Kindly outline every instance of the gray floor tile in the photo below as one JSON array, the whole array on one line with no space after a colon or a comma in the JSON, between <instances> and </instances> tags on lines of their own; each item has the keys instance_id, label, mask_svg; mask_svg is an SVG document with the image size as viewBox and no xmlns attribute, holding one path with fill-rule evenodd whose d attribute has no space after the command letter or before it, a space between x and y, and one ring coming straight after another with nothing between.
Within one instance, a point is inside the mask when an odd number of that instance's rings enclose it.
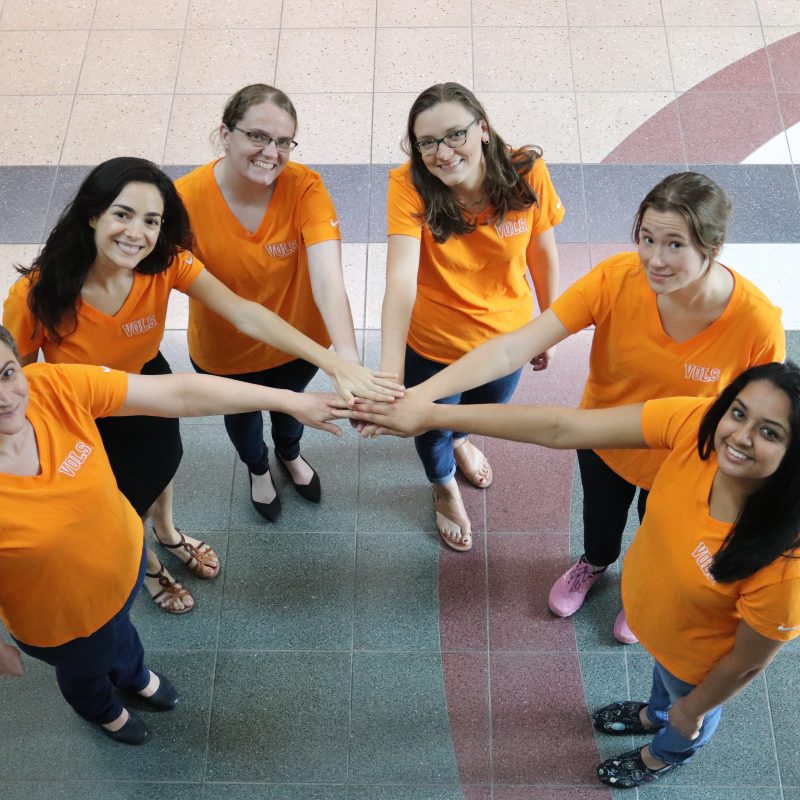
<instances>
[{"instance_id":1,"label":"gray floor tile","mask_svg":"<svg viewBox=\"0 0 800 800\"><path fill-rule=\"evenodd\" d=\"M798 722L800 715L800 653L794 652L779 655L767 670L766 675L770 707L782 781L788 786L800 786L800 765L797 760Z\"/></svg>"},{"instance_id":2,"label":"gray floor tile","mask_svg":"<svg viewBox=\"0 0 800 800\"><path fill-rule=\"evenodd\" d=\"M791 166L750 164L726 166L720 165L704 165L690 168L704 173L721 186L729 196L732 204L732 211L727 234L727 242L776 242L787 243L800 241L800 200ZM775 213L775 209L780 209L780 213Z\"/></svg>"},{"instance_id":3,"label":"gray floor tile","mask_svg":"<svg viewBox=\"0 0 800 800\"><path fill-rule=\"evenodd\" d=\"M339 218L342 240L346 242L367 242L370 196L370 166L365 164L327 164L323 165L309 165L313 169L319 172L331 196Z\"/></svg>"},{"instance_id":4,"label":"gray floor tile","mask_svg":"<svg viewBox=\"0 0 800 800\"><path fill-rule=\"evenodd\" d=\"M91 172L92 167L86 166L61 165L58 168L49 202L42 241L45 241L64 209L74 198L85 177Z\"/></svg>"},{"instance_id":5,"label":"gray floor tile","mask_svg":"<svg viewBox=\"0 0 800 800\"><path fill-rule=\"evenodd\" d=\"M627 673L624 652L614 653L580 653L579 659L587 707L590 713L610 703L628 698ZM606 759L634 746L634 737L614 737L595 731L594 736L602 759Z\"/></svg>"},{"instance_id":6,"label":"gray floor tile","mask_svg":"<svg viewBox=\"0 0 800 800\"><path fill-rule=\"evenodd\" d=\"M663 177L686 168L680 165L583 165L588 219L589 242L630 242L632 225L636 211L642 199Z\"/></svg>"},{"instance_id":7,"label":"gray floor tile","mask_svg":"<svg viewBox=\"0 0 800 800\"><path fill-rule=\"evenodd\" d=\"M368 242L375 242L382 243L386 241L387 233L387 200L389 171L397 165L383 164L372 164L370 170L370 191L369 214Z\"/></svg>"},{"instance_id":8,"label":"gray floor tile","mask_svg":"<svg viewBox=\"0 0 800 800\"><path fill-rule=\"evenodd\" d=\"M796 330L786 330L787 348L787 357L796 363L800 362L800 331Z\"/></svg>"},{"instance_id":9,"label":"gray floor tile","mask_svg":"<svg viewBox=\"0 0 800 800\"><path fill-rule=\"evenodd\" d=\"M134 604L132 616L146 651L153 649L207 650L216 648L225 573L227 566L228 535L220 531L206 532L184 529L185 533L210 544L221 559L222 569L216 579L204 580L193 575L163 548L155 546L154 550L176 580L189 590L196 603L192 611L179 615L167 613L155 604L146 589L142 588ZM153 542L152 532L148 527L148 542Z\"/></svg>"},{"instance_id":10,"label":"gray floor tile","mask_svg":"<svg viewBox=\"0 0 800 800\"><path fill-rule=\"evenodd\" d=\"M344 782L347 768L347 725L350 696L350 676L351 656L347 653L299 653L219 652L214 685L214 703L209 736L207 779L213 781L296 783Z\"/></svg>"},{"instance_id":11,"label":"gray floor tile","mask_svg":"<svg viewBox=\"0 0 800 800\"><path fill-rule=\"evenodd\" d=\"M250 500L247 468L236 457L236 463L231 512L231 530L265 530L288 531L312 530L319 531L354 532L356 528L358 464L358 439L354 436L346 436L339 439L326 432L307 428L303 435L302 454L319 474L322 488L322 498L319 504L310 502L299 496L290 481L287 473L276 461L272 446L268 423L265 423L265 436L270 449L270 461L273 480L281 499L282 509L279 519L273 524L265 520L255 511Z\"/></svg>"},{"instance_id":12,"label":"gray floor tile","mask_svg":"<svg viewBox=\"0 0 800 800\"><path fill-rule=\"evenodd\" d=\"M387 786L350 786L348 800L464 800L465 796L463 791L459 788L439 787Z\"/></svg>"},{"instance_id":13,"label":"gray floor tile","mask_svg":"<svg viewBox=\"0 0 800 800\"><path fill-rule=\"evenodd\" d=\"M800 787L789 787L783 786L783 800L800 800Z\"/></svg>"},{"instance_id":14,"label":"gray floor tile","mask_svg":"<svg viewBox=\"0 0 800 800\"><path fill-rule=\"evenodd\" d=\"M692 785L691 790L691 800L782 800L780 788L767 786L744 787L734 786L712 787L704 787L700 785ZM656 800L687 800L687 787L683 786L647 786L647 796ZM783 800L790 800L789 795L783 794Z\"/></svg>"},{"instance_id":15,"label":"gray floor tile","mask_svg":"<svg viewBox=\"0 0 800 800\"><path fill-rule=\"evenodd\" d=\"M176 181L193 170L200 165L165 165L162 166L162 170L174 181Z\"/></svg>"},{"instance_id":16,"label":"gray floor tile","mask_svg":"<svg viewBox=\"0 0 800 800\"><path fill-rule=\"evenodd\" d=\"M40 241L44 231L48 205L56 174L56 167L46 166L1 166L0 171L0 244L17 244L36 243Z\"/></svg>"},{"instance_id":17,"label":"gray floor tile","mask_svg":"<svg viewBox=\"0 0 800 800\"><path fill-rule=\"evenodd\" d=\"M179 763L181 778L188 782L202 781L203 775L214 657L211 653L173 653L163 652L148 652L147 663L173 680L181 695L181 702L174 711L167 713L141 712L153 736L150 741L138 748L125 748L105 737L90 724L77 716L60 696L52 669L41 662L25 659L26 676L15 684L14 691L5 696L3 713L0 717L0 780L115 781L141 780L143 775L154 781L173 780ZM41 712L46 709L46 724L42 724Z\"/></svg>"},{"instance_id":18,"label":"gray floor tile","mask_svg":"<svg viewBox=\"0 0 800 800\"><path fill-rule=\"evenodd\" d=\"M438 650L440 646L438 582L439 542L431 537L423 535L406 535L394 536L384 533L358 533L354 649L359 650Z\"/></svg>"},{"instance_id":19,"label":"gray floor tile","mask_svg":"<svg viewBox=\"0 0 800 800\"><path fill-rule=\"evenodd\" d=\"M451 739L444 688L441 656L437 654L356 653L354 657L350 763L349 781L354 784L389 784L400 783L458 785L458 774Z\"/></svg>"},{"instance_id":20,"label":"gray floor tile","mask_svg":"<svg viewBox=\"0 0 800 800\"><path fill-rule=\"evenodd\" d=\"M770 724L764 678L759 677L725 705L720 725L713 739L692 762L664 777L664 784L679 786L700 785L708 787L751 786L775 787L779 785L778 772ZM652 660L646 653L627 655L631 689L631 699L646 699L649 694L652 676Z\"/></svg>"},{"instance_id":21,"label":"gray floor tile","mask_svg":"<svg viewBox=\"0 0 800 800\"><path fill-rule=\"evenodd\" d=\"M555 234L558 241L563 243L587 241L587 227L586 204L583 179L583 168L578 164L547 164L553 183L565 209L564 220L555 228Z\"/></svg>"},{"instance_id":22,"label":"gray floor tile","mask_svg":"<svg viewBox=\"0 0 800 800\"><path fill-rule=\"evenodd\" d=\"M273 532L234 532L230 534L219 642L221 649L296 650L350 650L352 646L353 585L355 534L322 533L305 531L288 533Z\"/></svg>"},{"instance_id":23,"label":"gray floor tile","mask_svg":"<svg viewBox=\"0 0 800 800\"><path fill-rule=\"evenodd\" d=\"M0 783L0 795L5 800L168 800L197 800L201 797L203 788L201 783L188 784L184 783L141 783L137 782L123 783L96 782L90 783L79 781L70 782L55 781L47 782Z\"/></svg>"},{"instance_id":24,"label":"gray floor tile","mask_svg":"<svg viewBox=\"0 0 800 800\"><path fill-rule=\"evenodd\" d=\"M209 783L204 787L203 800L347 800L347 791L345 786L294 785L242 784Z\"/></svg>"}]
</instances>

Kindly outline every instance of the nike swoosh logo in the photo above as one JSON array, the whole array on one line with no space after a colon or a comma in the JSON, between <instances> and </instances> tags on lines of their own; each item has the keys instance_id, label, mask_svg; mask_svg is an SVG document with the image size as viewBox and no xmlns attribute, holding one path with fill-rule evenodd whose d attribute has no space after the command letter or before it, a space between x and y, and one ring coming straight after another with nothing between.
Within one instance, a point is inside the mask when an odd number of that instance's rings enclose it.
<instances>
[{"instance_id":1,"label":"nike swoosh logo","mask_svg":"<svg viewBox=\"0 0 800 800\"><path fill-rule=\"evenodd\" d=\"M778 628L779 632L780 631L786 632L800 629L800 625L795 626L791 627L786 627L782 625L778 626Z\"/></svg>"},{"instance_id":2,"label":"nike swoosh logo","mask_svg":"<svg viewBox=\"0 0 800 800\"><path fill-rule=\"evenodd\" d=\"M562 202L558 201L556 207L557 210L561 208L561 203Z\"/></svg>"},{"instance_id":3,"label":"nike swoosh logo","mask_svg":"<svg viewBox=\"0 0 800 800\"><path fill-rule=\"evenodd\" d=\"M339 223L338 220L330 220L330 223L331 227L335 228L338 227Z\"/></svg>"}]
</instances>

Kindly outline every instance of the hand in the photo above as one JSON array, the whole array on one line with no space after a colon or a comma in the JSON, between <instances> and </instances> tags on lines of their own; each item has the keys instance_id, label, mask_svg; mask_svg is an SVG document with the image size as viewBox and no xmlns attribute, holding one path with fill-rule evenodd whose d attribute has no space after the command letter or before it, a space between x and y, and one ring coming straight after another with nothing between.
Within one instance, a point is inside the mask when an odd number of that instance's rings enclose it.
<instances>
[{"instance_id":1,"label":"hand","mask_svg":"<svg viewBox=\"0 0 800 800\"><path fill-rule=\"evenodd\" d=\"M534 371L541 371L547 369L552 361L556 349L553 347L538 355L531 359L530 363Z\"/></svg>"},{"instance_id":2,"label":"hand","mask_svg":"<svg viewBox=\"0 0 800 800\"><path fill-rule=\"evenodd\" d=\"M338 415L334 413L343 402L338 396L331 393L292 393L291 405L288 412L300 422L305 425L327 431L340 438L343 434L342 430L336 425L331 423L330 420L337 419Z\"/></svg>"},{"instance_id":3,"label":"hand","mask_svg":"<svg viewBox=\"0 0 800 800\"><path fill-rule=\"evenodd\" d=\"M426 421L426 413L433 404L422 400L414 389L408 389L403 396L390 403L369 401L357 399L352 408L337 408L335 412L336 417L355 419L368 424L361 431L361 436L369 436L386 434L404 437L414 436L428 429Z\"/></svg>"},{"instance_id":4,"label":"hand","mask_svg":"<svg viewBox=\"0 0 800 800\"><path fill-rule=\"evenodd\" d=\"M0 677L7 676L17 677L24 675L20 651L15 647L4 642L0 641Z\"/></svg>"},{"instance_id":5,"label":"hand","mask_svg":"<svg viewBox=\"0 0 800 800\"><path fill-rule=\"evenodd\" d=\"M369 369L356 362L348 361L336 355L333 365L328 373L336 388L339 395L351 406L356 396L377 401L386 401L390 402L397 397L402 397L404 390L403 385L397 382L398 374Z\"/></svg>"},{"instance_id":6,"label":"hand","mask_svg":"<svg viewBox=\"0 0 800 800\"><path fill-rule=\"evenodd\" d=\"M672 705L668 711L669 721L672 727L682 736L687 739L692 740L696 739L699 735L703 721L704 715L697 716L687 708L688 704L685 697L679 699Z\"/></svg>"}]
</instances>

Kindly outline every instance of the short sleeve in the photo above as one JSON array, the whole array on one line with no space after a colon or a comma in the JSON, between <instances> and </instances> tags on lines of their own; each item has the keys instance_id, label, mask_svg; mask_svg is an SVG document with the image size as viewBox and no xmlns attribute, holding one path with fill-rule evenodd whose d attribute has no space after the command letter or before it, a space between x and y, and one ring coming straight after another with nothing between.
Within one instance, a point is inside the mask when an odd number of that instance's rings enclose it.
<instances>
[{"instance_id":1,"label":"short sleeve","mask_svg":"<svg viewBox=\"0 0 800 800\"><path fill-rule=\"evenodd\" d=\"M127 396L128 378L126 373L103 366L95 366L72 364L48 365L58 373L60 378L72 385L78 397L87 404L92 416L96 418L110 416L121 408Z\"/></svg>"},{"instance_id":2,"label":"short sleeve","mask_svg":"<svg viewBox=\"0 0 800 800\"><path fill-rule=\"evenodd\" d=\"M204 264L189 251L180 251L174 260L172 267L175 267L175 273L173 287L179 291L185 293L196 279L204 270Z\"/></svg>"},{"instance_id":3,"label":"short sleeve","mask_svg":"<svg viewBox=\"0 0 800 800\"><path fill-rule=\"evenodd\" d=\"M800 578L796 569L792 571L798 576L784 580L780 580L741 594L737 602L737 609L745 622L759 634L769 639L780 641L788 641L800 635ZM769 567L771 572L776 569L781 570L781 561L787 566L785 557Z\"/></svg>"},{"instance_id":4,"label":"short sleeve","mask_svg":"<svg viewBox=\"0 0 800 800\"><path fill-rule=\"evenodd\" d=\"M422 226L421 215L424 210L422 200L411 182L409 165L390 171L387 202L388 229L388 235L405 235L421 240L422 232Z\"/></svg>"},{"instance_id":5,"label":"short sleeve","mask_svg":"<svg viewBox=\"0 0 800 800\"><path fill-rule=\"evenodd\" d=\"M320 176L309 169L308 176L299 196L299 218L303 241L307 247L324 241L342 239L335 208L331 198Z\"/></svg>"},{"instance_id":6,"label":"short sleeve","mask_svg":"<svg viewBox=\"0 0 800 800\"><path fill-rule=\"evenodd\" d=\"M553 184L549 171L544 161L540 157L535 163L528 176L528 181L536 193L538 200L538 209L533 218L532 230L533 234L541 233L559 224L564 218L565 210Z\"/></svg>"},{"instance_id":7,"label":"short sleeve","mask_svg":"<svg viewBox=\"0 0 800 800\"><path fill-rule=\"evenodd\" d=\"M575 333L596 322L595 307L602 297L603 291L603 275L599 264L565 290L551 305L551 309L562 323L571 333Z\"/></svg>"},{"instance_id":8,"label":"short sleeve","mask_svg":"<svg viewBox=\"0 0 800 800\"><path fill-rule=\"evenodd\" d=\"M652 449L673 449L677 438L688 429L696 437L702 417L716 398L669 397L651 400L645 403L642 414L642 432L648 447Z\"/></svg>"},{"instance_id":9,"label":"short sleeve","mask_svg":"<svg viewBox=\"0 0 800 800\"><path fill-rule=\"evenodd\" d=\"M45 344L41 325L37 328L34 316L28 304L28 300L31 284L27 277L21 277L11 288L3 308L3 324L15 338L19 351L23 357L39 350Z\"/></svg>"}]
</instances>

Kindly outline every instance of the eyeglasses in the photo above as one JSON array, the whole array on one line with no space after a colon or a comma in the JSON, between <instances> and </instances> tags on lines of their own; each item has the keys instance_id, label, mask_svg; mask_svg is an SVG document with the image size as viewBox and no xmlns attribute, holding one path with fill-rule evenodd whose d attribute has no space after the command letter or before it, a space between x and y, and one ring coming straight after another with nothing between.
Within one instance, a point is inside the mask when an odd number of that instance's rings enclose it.
<instances>
[{"instance_id":1,"label":"eyeglasses","mask_svg":"<svg viewBox=\"0 0 800 800\"><path fill-rule=\"evenodd\" d=\"M283 138L275 139L262 131L256 130L246 130L235 126L234 129L245 134L251 143L261 148L267 147L274 142L276 147L279 151L286 152L292 151L299 143L290 138Z\"/></svg>"},{"instance_id":2,"label":"eyeglasses","mask_svg":"<svg viewBox=\"0 0 800 800\"><path fill-rule=\"evenodd\" d=\"M442 142L451 148L460 147L465 143L468 135L469 128L481 119L476 117L466 128L450 132L441 138L430 137L417 140L414 146L422 155L431 155L438 151L439 146Z\"/></svg>"}]
</instances>

